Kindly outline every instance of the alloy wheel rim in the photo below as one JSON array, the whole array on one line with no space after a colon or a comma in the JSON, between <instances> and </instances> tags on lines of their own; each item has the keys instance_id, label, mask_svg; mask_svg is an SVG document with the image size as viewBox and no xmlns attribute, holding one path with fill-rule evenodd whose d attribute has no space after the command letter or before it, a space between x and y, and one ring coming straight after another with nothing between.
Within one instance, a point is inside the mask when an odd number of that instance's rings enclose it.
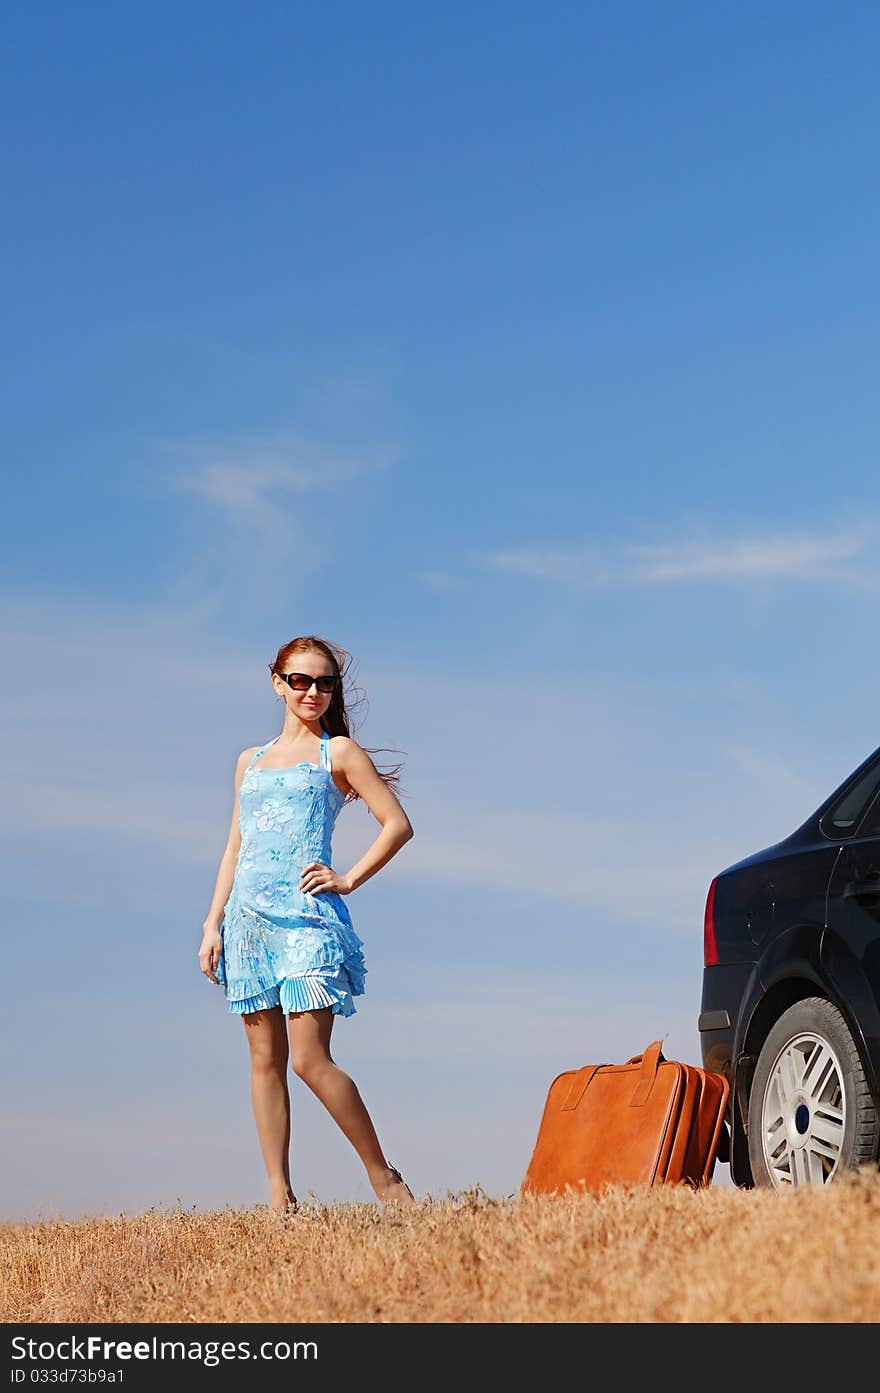
<instances>
[{"instance_id":1,"label":"alloy wheel rim","mask_svg":"<svg viewBox=\"0 0 880 1393\"><path fill-rule=\"evenodd\" d=\"M842 1149L846 1119L846 1103L841 1065L828 1041L816 1034L805 1031L786 1043L774 1061L764 1093L761 1121L763 1156L773 1183L777 1188L808 1185L820 1186L829 1182L837 1171Z\"/></svg>"}]
</instances>

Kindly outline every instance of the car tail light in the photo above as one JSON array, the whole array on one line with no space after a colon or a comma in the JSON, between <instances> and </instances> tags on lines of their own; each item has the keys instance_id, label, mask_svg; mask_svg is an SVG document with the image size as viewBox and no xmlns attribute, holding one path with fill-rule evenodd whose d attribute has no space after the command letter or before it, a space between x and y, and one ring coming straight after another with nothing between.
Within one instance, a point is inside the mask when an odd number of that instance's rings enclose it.
<instances>
[{"instance_id":1,"label":"car tail light","mask_svg":"<svg viewBox=\"0 0 880 1393\"><path fill-rule=\"evenodd\" d=\"M712 880L709 888L706 902L704 918L704 966L715 965L719 960L716 938L714 915L714 902L717 877Z\"/></svg>"}]
</instances>

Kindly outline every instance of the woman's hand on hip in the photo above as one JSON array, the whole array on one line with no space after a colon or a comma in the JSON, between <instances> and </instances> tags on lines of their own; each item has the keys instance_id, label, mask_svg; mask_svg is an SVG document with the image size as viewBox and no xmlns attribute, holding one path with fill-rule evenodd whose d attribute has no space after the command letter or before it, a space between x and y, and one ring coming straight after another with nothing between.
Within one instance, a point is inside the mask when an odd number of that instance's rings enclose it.
<instances>
[{"instance_id":1,"label":"woman's hand on hip","mask_svg":"<svg viewBox=\"0 0 880 1393\"><path fill-rule=\"evenodd\" d=\"M219 929L206 927L203 932L203 936L198 955L200 968L203 973L214 983L220 985L216 972L222 948L222 937Z\"/></svg>"},{"instance_id":2,"label":"woman's hand on hip","mask_svg":"<svg viewBox=\"0 0 880 1393\"><path fill-rule=\"evenodd\" d=\"M331 867L319 862L312 862L304 867L301 874L300 888L304 893L313 894L324 892L335 892L342 895L350 893L352 888L346 876L336 873Z\"/></svg>"}]
</instances>

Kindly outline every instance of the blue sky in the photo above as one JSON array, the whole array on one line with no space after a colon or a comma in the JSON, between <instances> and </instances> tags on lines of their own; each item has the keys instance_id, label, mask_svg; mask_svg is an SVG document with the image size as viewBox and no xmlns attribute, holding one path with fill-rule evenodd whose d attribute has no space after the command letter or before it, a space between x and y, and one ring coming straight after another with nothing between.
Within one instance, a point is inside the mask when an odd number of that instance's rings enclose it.
<instances>
[{"instance_id":1,"label":"blue sky","mask_svg":"<svg viewBox=\"0 0 880 1393\"><path fill-rule=\"evenodd\" d=\"M878 352L877 8L862 4L696 5L183 5L47 7L8 16L2 63L5 497L0 558L5 756L6 1005L3 1218L264 1202L265 1184L249 1105L245 1032L197 969L196 952L228 826L236 754L280 729L266 664L294 634L319 632L353 653L362 743L403 752L404 801L417 836L347 902L367 954L367 993L334 1030L334 1056L357 1080L389 1157L422 1195L480 1183L491 1194L513 1193L525 1172L550 1079L578 1063L622 1059L662 1035L668 1054L698 1063L703 904L715 872L791 831L879 742L876 712ZM371 1198L359 1160L307 1088L294 1078L294 1189L327 1201ZM358 805L336 823L334 867L347 870L378 830Z\"/></svg>"}]
</instances>

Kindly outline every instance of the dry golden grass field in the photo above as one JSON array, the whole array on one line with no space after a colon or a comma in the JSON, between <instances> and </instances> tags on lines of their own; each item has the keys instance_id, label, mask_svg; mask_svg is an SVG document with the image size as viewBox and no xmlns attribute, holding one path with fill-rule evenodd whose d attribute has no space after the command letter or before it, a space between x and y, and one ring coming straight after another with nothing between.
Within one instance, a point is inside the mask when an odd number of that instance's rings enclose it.
<instances>
[{"instance_id":1,"label":"dry golden grass field","mask_svg":"<svg viewBox=\"0 0 880 1393\"><path fill-rule=\"evenodd\" d=\"M478 1187L414 1206L306 1203L290 1218L262 1209L197 1213L184 1210L0 1225L2 1318L6 1322L491 1322L873 1322L880 1319L880 1172L867 1169L845 1176L824 1191L652 1190L611 1189L600 1195L492 1199Z\"/></svg>"}]
</instances>

